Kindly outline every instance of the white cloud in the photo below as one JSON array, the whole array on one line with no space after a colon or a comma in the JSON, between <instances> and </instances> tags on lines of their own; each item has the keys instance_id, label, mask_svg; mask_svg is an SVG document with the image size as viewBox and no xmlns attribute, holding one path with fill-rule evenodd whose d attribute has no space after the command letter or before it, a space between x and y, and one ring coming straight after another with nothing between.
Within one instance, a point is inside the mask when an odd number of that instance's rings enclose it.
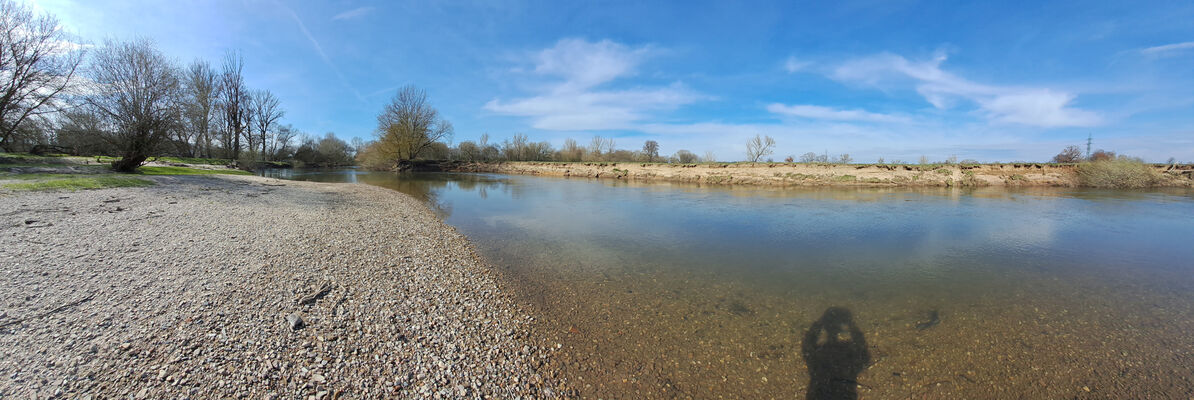
<instances>
[{"instance_id":1,"label":"white cloud","mask_svg":"<svg viewBox=\"0 0 1194 400\"><path fill-rule=\"evenodd\" d=\"M373 11L375 7L360 7L358 8L342 12L332 17L332 20L347 20L361 17L366 15Z\"/></svg>"},{"instance_id":2,"label":"white cloud","mask_svg":"<svg viewBox=\"0 0 1194 400\"><path fill-rule=\"evenodd\" d=\"M541 87L535 96L507 101L493 99L485 104L484 109L497 113L531 118L533 127L537 129L567 131L629 129L636 123L649 117L651 112L668 110L697 101L703 97L678 83L662 87L642 87L618 90L599 88L616 80L634 75L638 66L652 52L649 47L633 48L607 40L592 42L580 39L563 39L550 48L534 53L531 57L535 67L529 71L538 79L546 79L546 84Z\"/></svg>"},{"instance_id":3,"label":"white cloud","mask_svg":"<svg viewBox=\"0 0 1194 400\"><path fill-rule=\"evenodd\" d=\"M768 111L775 114L812 119L842 121L880 122L885 123L901 123L910 122L909 118L903 116L868 112L863 110L841 110L828 107L812 105L786 105L778 103L774 103L767 106Z\"/></svg>"},{"instance_id":4,"label":"white cloud","mask_svg":"<svg viewBox=\"0 0 1194 400\"><path fill-rule=\"evenodd\" d=\"M1076 95L1050 89L987 85L974 82L942 70L941 65L947 58L943 55L939 55L930 60L918 62L893 54L882 54L846 62L831 72L830 77L836 80L874 86L911 82L918 93L937 109L951 108L961 100L975 102L986 117L993 121L1043 127L1094 126L1102 123L1102 118L1094 112L1069 107Z\"/></svg>"},{"instance_id":5,"label":"white cloud","mask_svg":"<svg viewBox=\"0 0 1194 400\"><path fill-rule=\"evenodd\" d=\"M789 73L795 73L800 71L813 64L810 62L797 60L794 56L789 56L785 62L784 67L785 71Z\"/></svg>"},{"instance_id":6,"label":"white cloud","mask_svg":"<svg viewBox=\"0 0 1194 400\"><path fill-rule=\"evenodd\" d=\"M536 63L534 73L564 77L566 85L559 89L579 90L602 84L618 78L633 75L634 69L648 54L650 50L647 46L633 49L624 45L607 40L593 43L580 39L561 39L555 46L538 52L535 56Z\"/></svg>"},{"instance_id":7,"label":"white cloud","mask_svg":"<svg viewBox=\"0 0 1194 400\"><path fill-rule=\"evenodd\" d=\"M1189 42L1176 43L1164 45L1145 48L1140 50L1140 53L1148 55L1156 55L1190 49L1194 49L1194 40Z\"/></svg>"}]
</instances>

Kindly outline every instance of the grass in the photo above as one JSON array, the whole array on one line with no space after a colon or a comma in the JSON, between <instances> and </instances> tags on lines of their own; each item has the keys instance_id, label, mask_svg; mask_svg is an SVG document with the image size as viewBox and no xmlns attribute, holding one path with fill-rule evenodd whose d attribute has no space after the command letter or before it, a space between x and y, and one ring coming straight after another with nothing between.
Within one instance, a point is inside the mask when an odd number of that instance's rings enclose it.
<instances>
[{"instance_id":1,"label":"grass","mask_svg":"<svg viewBox=\"0 0 1194 400\"><path fill-rule=\"evenodd\" d=\"M20 173L18 174L0 174L0 179L30 180L60 179L80 176L77 174L68 174L46 173Z\"/></svg>"},{"instance_id":2,"label":"grass","mask_svg":"<svg viewBox=\"0 0 1194 400\"><path fill-rule=\"evenodd\" d=\"M215 170L168 166L143 166L139 168L137 173L144 175L209 175L213 174L234 175L252 175L253 173L247 171L230 169L221 169Z\"/></svg>"},{"instance_id":3,"label":"grass","mask_svg":"<svg viewBox=\"0 0 1194 400\"><path fill-rule=\"evenodd\" d=\"M168 162L191 164L221 165L227 165L231 163L231 160L224 159L206 158L182 157L157 157L150 159L159 161Z\"/></svg>"},{"instance_id":4,"label":"grass","mask_svg":"<svg viewBox=\"0 0 1194 400\"><path fill-rule=\"evenodd\" d=\"M839 182L853 182L857 180L856 176L850 175L843 175L839 176L835 176L832 180Z\"/></svg>"},{"instance_id":5,"label":"grass","mask_svg":"<svg viewBox=\"0 0 1194 400\"><path fill-rule=\"evenodd\" d=\"M5 184L2 188L16 191L75 190L110 188L121 187L141 187L155 185L152 181L125 175L107 175L73 176L67 175L67 177L36 177L28 179L43 179L34 182ZM27 174L31 175L51 175L49 174ZM16 179L25 179L19 177Z\"/></svg>"},{"instance_id":6,"label":"grass","mask_svg":"<svg viewBox=\"0 0 1194 400\"><path fill-rule=\"evenodd\" d=\"M129 187L141 187L154 185L153 181L138 177L137 175L208 175L217 174L240 175L252 175L247 171L226 169L214 170L166 166L145 166L138 169L136 174L121 174L108 172L96 174L33 173L21 174L0 174L0 180L16 180L25 182L8 183L0 186L4 189L16 191L39 191L56 190L73 191L78 190Z\"/></svg>"}]
</instances>

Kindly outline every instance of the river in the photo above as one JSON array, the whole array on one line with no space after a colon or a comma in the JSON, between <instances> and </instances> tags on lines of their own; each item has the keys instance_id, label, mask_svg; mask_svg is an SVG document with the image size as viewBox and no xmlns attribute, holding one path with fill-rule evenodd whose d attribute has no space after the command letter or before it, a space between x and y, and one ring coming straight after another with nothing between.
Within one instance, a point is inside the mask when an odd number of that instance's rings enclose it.
<instances>
[{"instance_id":1,"label":"river","mask_svg":"<svg viewBox=\"0 0 1194 400\"><path fill-rule=\"evenodd\" d=\"M365 183L389 188L420 198L474 243L481 254L504 273L517 295L537 310L541 343L560 348L553 363L585 397L622 398L909 398L1190 397L1194 390L1194 245L1194 193L1187 190L1137 192L1047 188L1014 190L1005 188L762 188L478 174L428 173L399 174L341 169L328 171L272 170L266 176L316 181Z\"/></svg>"}]
</instances>

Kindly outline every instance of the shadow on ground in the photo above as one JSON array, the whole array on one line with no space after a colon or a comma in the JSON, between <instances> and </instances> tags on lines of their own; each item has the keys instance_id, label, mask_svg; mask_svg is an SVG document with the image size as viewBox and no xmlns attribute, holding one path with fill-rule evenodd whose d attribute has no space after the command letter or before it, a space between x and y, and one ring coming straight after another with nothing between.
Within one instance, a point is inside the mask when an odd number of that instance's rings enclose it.
<instances>
[{"instance_id":1,"label":"shadow on ground","mask_svg":"<svg viewBox=\"0 0 1194 400\"><path fill-rule=\"evenodd\" d=\"M802 346L802 355L807 365L810 377L806 399L817 400L857 399L857 375L864 370L870 359L864 336L853 320L851 312L845 308L830 307L810 326L803 339Z\"/></svg>"}]
</instances>

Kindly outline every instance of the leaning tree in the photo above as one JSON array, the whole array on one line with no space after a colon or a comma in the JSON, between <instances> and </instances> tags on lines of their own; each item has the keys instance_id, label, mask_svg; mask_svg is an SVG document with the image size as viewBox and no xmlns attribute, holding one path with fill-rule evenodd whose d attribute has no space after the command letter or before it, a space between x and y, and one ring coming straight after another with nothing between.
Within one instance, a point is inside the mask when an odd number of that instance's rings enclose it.
<instances>
[{"instance_id":1,"label":"leaning tree","mask_svg":"<svg viewBox=\"0 0 1194 400\"><path fill-rule=\"evenodd\" d=\"M113 170L125 172L135 171L150 155L159 150L159 145L176 129L180 129L183 94L179 71L173 62L163 54L148 39L139 39L127 42L109 41L96 53L90 76L95 85L85 103L105 120L104 136L120 152L121 158L113 163Z\"/></svg>"}]
</instances>

